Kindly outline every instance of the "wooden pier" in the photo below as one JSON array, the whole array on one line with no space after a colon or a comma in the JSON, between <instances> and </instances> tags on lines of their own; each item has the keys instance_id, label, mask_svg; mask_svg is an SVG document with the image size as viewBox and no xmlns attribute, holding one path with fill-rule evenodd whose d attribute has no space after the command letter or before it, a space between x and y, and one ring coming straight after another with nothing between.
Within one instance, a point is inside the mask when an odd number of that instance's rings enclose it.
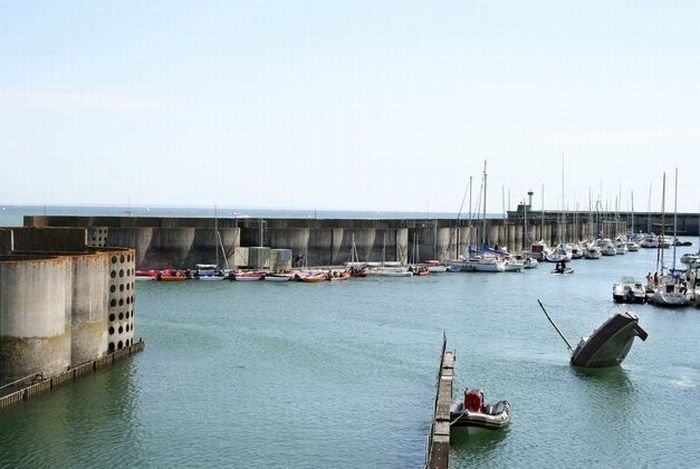
<instances>
[{"instance_id":1,"label":"wooden pier","mask_svg":"<svg viewBox=\"0 0 700 469\"><path fill-rule=\"evenodd\" d=\"M446 350L446 339L444 335L437 381L432 424L430 430L426 452L426 469L446 469L449 465L450 435L450 407L452 399L455 355L453 351Z\"/></svg>"},{"instance_id":2,"label":"wooden pier","mask_svg":"<svg viewBox=\"0 0 700 469\"><path fill-rule=\"evenodd\" d=\"M108 354L98 359L72 367L63 372L48 378L39 377L42 375L33 375L34 379L30 383L11 393L0 397L0 411L13 406L37 397L94 372L99 369L112 365L116 362L144 349L145 343L141 340L132 345Z\"/></svg>"}]
</instances>

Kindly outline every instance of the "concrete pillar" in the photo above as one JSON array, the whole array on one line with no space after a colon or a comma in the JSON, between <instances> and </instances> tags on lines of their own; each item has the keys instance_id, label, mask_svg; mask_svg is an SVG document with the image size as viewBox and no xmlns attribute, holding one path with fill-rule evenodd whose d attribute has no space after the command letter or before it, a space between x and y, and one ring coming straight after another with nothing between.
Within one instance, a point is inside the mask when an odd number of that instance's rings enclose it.
<instances>
[{"instance_id":1,"label":"concrete pillar","mask_svg":"<svg viewBox=\"0 0 700 469\"><path fill-rule=\"evenodd\" d=\"M70 365L71 343L71 325L66 320L66 309L70 299L66 297L66 284L70 290L72 261L70 256L51 258L0 258L0 385L36 373L43 373L47 376L63 371Z\"/></svg>"},{"instance_id":2,"label":"concrete pillar","mask_svg":"<svg viewBox=\"0 0 700 469\"><path fill-rule=\"evenodd\" d=\"M109 289L109 255L104 253L89 254L72 256L71 325L71 364L77 364L97 359L104 355L107 350Z\"/></svg>"}]
</instances>

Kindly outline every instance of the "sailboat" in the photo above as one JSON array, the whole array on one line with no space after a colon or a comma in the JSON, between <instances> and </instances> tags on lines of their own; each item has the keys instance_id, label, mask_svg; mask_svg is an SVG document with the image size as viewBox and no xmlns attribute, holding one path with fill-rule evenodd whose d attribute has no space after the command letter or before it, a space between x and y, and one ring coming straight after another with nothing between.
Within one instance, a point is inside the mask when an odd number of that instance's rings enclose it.
<instances>
[{"instance_id":1,"label":"sailboat","mask_svg":"<svg viewBox=\"0 0 700 469\"><path fill-rule=\"evenodd\" d=\"M382 260L380 266L370 271L370 274L375 276L392 277L412 277L414 272L395 262L390 263L386 261L386 231L384 234L384 239L382 251Z\"/></svg>"},{"instance_id":2,"label":"sailboat","mask_svg":"<svg viewBox=\"0 0 700 469\"><path fill-rule=\"evenodd\" d=\"M208 281L213 281L224 280L231 273L231 269L229 269L228 261L221 238L218 227L218 215L217 208L215 205L214 210L214 225L215 247L215 254L216 260L215 264L196 264L195 269L195 275L199 280ZM219 249L220 247L226 266L226 270L220 267Z\"/></svg>"},{"instance_id":3,"label":"sailboat","mask_svg":"<svg viewBox=\"0 0 700 469\"><path fill-rule=\"evenodd\" d=\"M482 228L482 244L480 250L474 250L470 248L470 255L461 270L477 272L490 272L495 273L500 272L504 272L506 269L505 261L498 255L497 251L493 250L489 247L486 232L486 213L487 163L485 160L483 175L483 205Z\"/></svg>"},{"instance_id":4,"label":"sailboat","mask_svg":"<svg viewBox=\"0 0 700 469\"><path fill-rule=\"evenodd\" d=\"M664 274L663 255L663 245L659 244L659 256L657 256L657 266L660 265L661 269L661 275L658 283L655 287L652 299L654 303L661 306L674 307L686 306L689 305L691 296L688 291L685 281L681 280L681 271L676 270L676 245L673 246L673 262L672 267L668 273ZM674 219L673 226L675 239L677 232L677 195L678 171L676 167L675 173L674 206ZM662 239L664 227L663 206L662 209ZM663 185L665 194L665 172L664 174ZM663 205L665 205L665 199L662 195Z\"/></svg>"}]
</instances>

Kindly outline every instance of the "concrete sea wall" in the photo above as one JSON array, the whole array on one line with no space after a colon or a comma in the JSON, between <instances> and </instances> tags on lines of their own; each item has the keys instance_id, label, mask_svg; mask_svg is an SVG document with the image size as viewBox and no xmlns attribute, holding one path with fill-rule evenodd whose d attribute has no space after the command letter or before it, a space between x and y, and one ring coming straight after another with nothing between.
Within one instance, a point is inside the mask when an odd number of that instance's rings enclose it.
<instances>
[{"instance_id":1,"label":"concrete sea wall","mask_svg":"<svg viewBox=\"0 0 700 469\"><path fill-rule=\"evenodd\" d=\"M417 219L342 219L226 218L220 219L196 218L33 216L26 216L25 227L78 227L88 229L88 244L101 247L126 246L136 249L135 269L191 268L198 263L216 264L223 265L227 262L232 267L267 267L271 262L257 248L291 250L293 265L338 265L350 261L353 241L360 261L399 261L403 263L431 259L447 261L466 254L469 245L480 245L484 228L481 220ZM517 211L509 212L506 219L487 219L485 236L490 245L504 247L513 253L530 247L528 242L543 240L550 244L590 239L600 233L607 238L626 232L632 221L629 214L574 212L563 213L527 211L528 221L525 233L525 215L522 204ZM645 229L647 224L657 231L662 218L661 213L635 214L635 230ZM679 232L689 235L698 233L698 214L679 214ZM669 223L672 215L666 214L665 223Z\"/></svg>"}]
</instances>

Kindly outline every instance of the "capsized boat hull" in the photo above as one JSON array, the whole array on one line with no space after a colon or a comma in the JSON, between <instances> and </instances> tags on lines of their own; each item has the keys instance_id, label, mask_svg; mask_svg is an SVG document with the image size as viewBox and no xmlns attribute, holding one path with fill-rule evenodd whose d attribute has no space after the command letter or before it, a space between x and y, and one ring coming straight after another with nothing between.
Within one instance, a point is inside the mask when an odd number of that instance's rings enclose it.
<instances>
[{"instance_id":1,"label":"capsized boat hull","mask_svg":"<svg viewBox=\"0 0 700 469\"><path fill-rule=\"evenodd\" d=\"M588 337L583 338L572 353L571 364L575 366L588 367L606 367L619 365L627 355L636 336L645 341L648 335L638 324L639 317L631 312L617 313L605 322Z\"/></svg>"}]
</instances>

